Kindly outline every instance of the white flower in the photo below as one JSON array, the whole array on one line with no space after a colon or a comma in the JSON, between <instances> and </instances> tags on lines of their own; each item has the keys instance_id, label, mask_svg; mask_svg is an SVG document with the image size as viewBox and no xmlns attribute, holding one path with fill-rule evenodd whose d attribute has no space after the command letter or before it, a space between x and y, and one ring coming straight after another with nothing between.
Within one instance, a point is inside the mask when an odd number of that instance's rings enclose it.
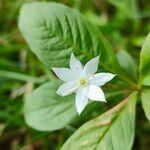
<instances>
[{"instance_id":1,"label":"white flower","mask_svg":"<svg viewBox=\"0 0 150 150\"><path fill-rule=\"evenodd\" d=\"M103 86L106 82L110 81L115 75L110 73L99 73L95 74L98 68L99 58L99 56L88 61L84 67L82 66L81 62L77 59L76 58L72 52L70 62L70 69L66 68L52 68L53 72L54 71L58 78L65 82L58 88L57 93L58 94L61 96L65 96L74 93L76 93L75 104L76 102L76 108L79 114L80 114L88 103L88 99L95 101L99 101L106 102L105 97L105 96L102 90L99 86Z\"/></svg>"}]
</instances>

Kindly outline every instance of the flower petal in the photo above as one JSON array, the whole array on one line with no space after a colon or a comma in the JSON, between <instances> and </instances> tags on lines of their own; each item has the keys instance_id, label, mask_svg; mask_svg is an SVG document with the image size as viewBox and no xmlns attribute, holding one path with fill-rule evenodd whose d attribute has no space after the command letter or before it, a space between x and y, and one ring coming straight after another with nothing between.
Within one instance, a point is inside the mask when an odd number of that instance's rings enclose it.
<instances>
[{"instance_id":1,"label":"flower petal","mask_svg":"<svg viewBox=\"0 0 150 150\"><path fill-rule=\"evenodd\" d=\"M65 82L72 81L76 79L77 77L75 73L70 69L66 68L57 68L53 67L52 70L54 71L58 78Z\"/></svg>"},{"instance_id":2,"label":"flower petal","mask_svg":"<svg viewBox=\"0 0 150 150\"><path fill-rule=\"evenodd\" d=\"M76 71L80 71L84 68L83 67L80 61L75 57L73 53L71 55L70 62L70 66L71 70Z\"/></svg>"},{"instance_id":3,"label":"flower petal","mask_svg":"<svg viewBox=\"0 0 150 150\"><path fill-rule=\"evenodd\" d=\"M76 82L68 82L63 84L58 88L57 93L57 94L61 96L65 96L71 94L77 90L79 86L78 86Z\"/></svg>"},{"instance_id":4,"label":"flower petal","mask_svg":"<svg viewBox=\"0 0 150 150\"><path fill-rule=\"evenodd\" d=\"M76 107L77 111L79 114L79 116L88 103L87 91L86 93L87 90L84 88L81 89L79 89L76 94L76 98L75 103L76 101Z\"/></svg>"},{"instance_id":5,"label":"flower petal","mask_svg":"<svg viewBox=\"0 0 150 150\"><path fill-rule=\"evenodd\" d=\"M93 75L90 79L90 84L95 84L99 86L102 86L107 82L113 79L116 75L115 75L111 73L100 73Z\"/></svg>"},{"instance_id":6,"label":"flower petal","mask_svg":"<svg viewBox=\"0 0 150 150\"><path fill-rule=\"evenodd\" d=\"M96 101L101 101L106 102L104 93L103 92L101 88L95 85L90 85L88 90L88 94L87 94L89 99Z\"/></svg>"},{"instance_id":7,"label":"flower petal","mask_svg":"<svg viewBox=\"0 0 150 150\"><path fill-rule=\"evenodd\" d=\"M97 71L98 67L99 60L99 56L97 57L96 57L87 62L84 68L84 74L88 76L91 76L92 75Z\"/></svg>"}]
</instances>

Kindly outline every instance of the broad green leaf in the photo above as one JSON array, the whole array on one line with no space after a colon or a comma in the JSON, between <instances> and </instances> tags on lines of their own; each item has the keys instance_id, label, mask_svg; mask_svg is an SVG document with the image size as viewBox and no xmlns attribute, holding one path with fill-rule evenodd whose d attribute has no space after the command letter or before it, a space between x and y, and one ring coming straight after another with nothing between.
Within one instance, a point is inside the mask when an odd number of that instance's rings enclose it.
<instances>
[{"instance_id":1,"label":"broad green leaf","mask_svg":"<svg viewBox=\"0 0 150 150\"><path fill-rule=\"evenodd\" d=\"M98 28L88 21L81 15L76 11L69 8L61 4L49 2L34 2L36 3L25 4L22 8L20 13L19 22L19 27L22 33L25 38L31 49L38 57L48 68L53 67L60 67L64 66L69 63L70 55L73 50L79 58L86 60L91 58L95 56L100 55L100 62L102 67L107 70L117 74L118 76L122 78L128 82L130 77L127 76L120 66L111 47L101 34ZM126 78L122 77L126 75Z\"/></svg>"},{"instance_id":2,"label":"broad green leaf","mask_svg":"<svg viewBox=\"0 0 150 150\"><path fill-rule=\"evenodd\" d=\"M71 122L73 122L76 118L77 112L75 108L75 98L74 96L70 96L62 97L56 94L57 89L60 85L58 81L56 79L55 81L47 83L38 88L25 99L24 112L25 119L27 124L32 127L38 130L45 131L51 131L60 129L64 127ZM87 107L81 115L81 117L86 116L83 114L89 114L95 110L94 108L90 109L91 106ZM111 92L106 93L106 98L108 99L113 96L118 95L122 91L117 91L117 93ZM89 106L93 104L89 102Z\"/></svg>"},{"instance_id":3,"label":"broad green leaf","mask_svg":"<svg viewBox=\"0 0 150 150\"><path fill-rule=\"evenodd\" d=\"M120 50L119 52L118 50L117 57L119 62L122 68L135 80L137 79L137 75L135 62L134 61L130 54L125 50Z\"/></svg>"},{"instance_id":4,"label":"broad green leaf","mask_svg":"<svg viewBox=\"0 0 150 150\"><path fill-rule=\"evenodd\" d=\"M88 56L88 58L93 56L99 55L101 51L106 51L102 42L103 38L98 29L77 12L61 4L53 3L33 3L29 4L26 4L22 7L20 15L19 23L19 27L32 50L39 57L41 61L49 67L54 66L61 66L65 63L69 63L65 60L69 60L71 52L74 51L78 55L84 58ZM105 55L105 59L109 61L113 58L110 54L111 57L109 58Z\"/></svg>"},{"instance_id":5,"label":"broad green leaf","mask_svg":"<svg viewBox=\"0 0 150 150\"><path fill-rule=\"evenodd\" d=\"M135 114L136 94L137 93L132 93L129 97L109 111L102 115L86 123L75 132L67 141L67 142L63 145L62 150L131 150L134 138L134 132Z\"/></svg>"},{"instance_id":6,"label":"broad green leaf","mask_svg":"<svg viewBox=\"0 0 150 150\"><path fill-rule=\"evenodd\" d=\"M140 56L140 83L144 85L150 86L150 34L149 32L148 36L147 36L145 41L142 47L141 53Z\"/></svg>"},{"instance_id":7,"label":"broad green leaf","mask_svg":"<svg viewBox=\"0 0 150 150\"><path fill-rule=\"evenodd\" d=\"M29 96L27 98L25 101L24 111L25 119L28 125L38 130L45 131L51 131L63 128L65 126L71 122L71 121L76 115L77 114L75 109L74 100L71 96L61 97L60 96L56 94L57 89L60 84L58 82L54 81L52 82L50 82L43 85L37 89Z\"/></svg>"},{"instance_id":8,"label":"broad green leaf","mask_svg":"<svg viewBox=\"0 0 150 150\"><path fill-rule=\"evenodd\" d=\"M144 109L145 114L148 120L150 121L150 88L148 89L143 89L141 99L142 101L142 105Z\"/></svg>"}]
</instances>

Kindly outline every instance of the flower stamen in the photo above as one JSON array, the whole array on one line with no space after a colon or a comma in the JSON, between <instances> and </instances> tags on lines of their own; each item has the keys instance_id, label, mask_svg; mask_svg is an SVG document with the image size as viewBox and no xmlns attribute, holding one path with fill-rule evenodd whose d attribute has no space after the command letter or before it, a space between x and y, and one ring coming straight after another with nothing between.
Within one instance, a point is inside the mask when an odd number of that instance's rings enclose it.
<instances>
[{"instance_id":1,"label":"flower stamen","mask_svg":"<svg viewBox=\"0 0 150 150\"><path fill-rule=\"evenodd\" d=\"M83 79L80 79L79 83L80 81L80 85L82 85L82 86L87 84L87 80Z\"/></svg>"}]
</instances>

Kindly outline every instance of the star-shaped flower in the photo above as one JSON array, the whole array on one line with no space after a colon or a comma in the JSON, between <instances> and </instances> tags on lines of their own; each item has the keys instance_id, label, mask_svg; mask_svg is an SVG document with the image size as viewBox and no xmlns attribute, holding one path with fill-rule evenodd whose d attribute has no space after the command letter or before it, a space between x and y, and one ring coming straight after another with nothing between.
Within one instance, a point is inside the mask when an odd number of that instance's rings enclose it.
<instances>
[{"instance_id":1,"label":"star-shaped flower","mask_svg":"<svg viewBox=\"0 0 150 150\"><path fill-rule=\"evenodd\" d=\"M53 67L52 69L60 80L64 81L64 84L63 84L58 88L57 93L58 94L61 96L66 96L73 93L76 93L76 97L75 100L77 112L80 114L86 106L88 103L88 99L95 101L99 101L106 102L104 93L100 87L104 85L104 84L112 79L115 75L111 73L99 73L95 74L98 68L99 58L99 56L92 59L86 63L84 67L83 66L79 60L75 57L73 53L71 54L70 63L70 69L66 68L57 68Z\"/></svg>"}]
</instances>

